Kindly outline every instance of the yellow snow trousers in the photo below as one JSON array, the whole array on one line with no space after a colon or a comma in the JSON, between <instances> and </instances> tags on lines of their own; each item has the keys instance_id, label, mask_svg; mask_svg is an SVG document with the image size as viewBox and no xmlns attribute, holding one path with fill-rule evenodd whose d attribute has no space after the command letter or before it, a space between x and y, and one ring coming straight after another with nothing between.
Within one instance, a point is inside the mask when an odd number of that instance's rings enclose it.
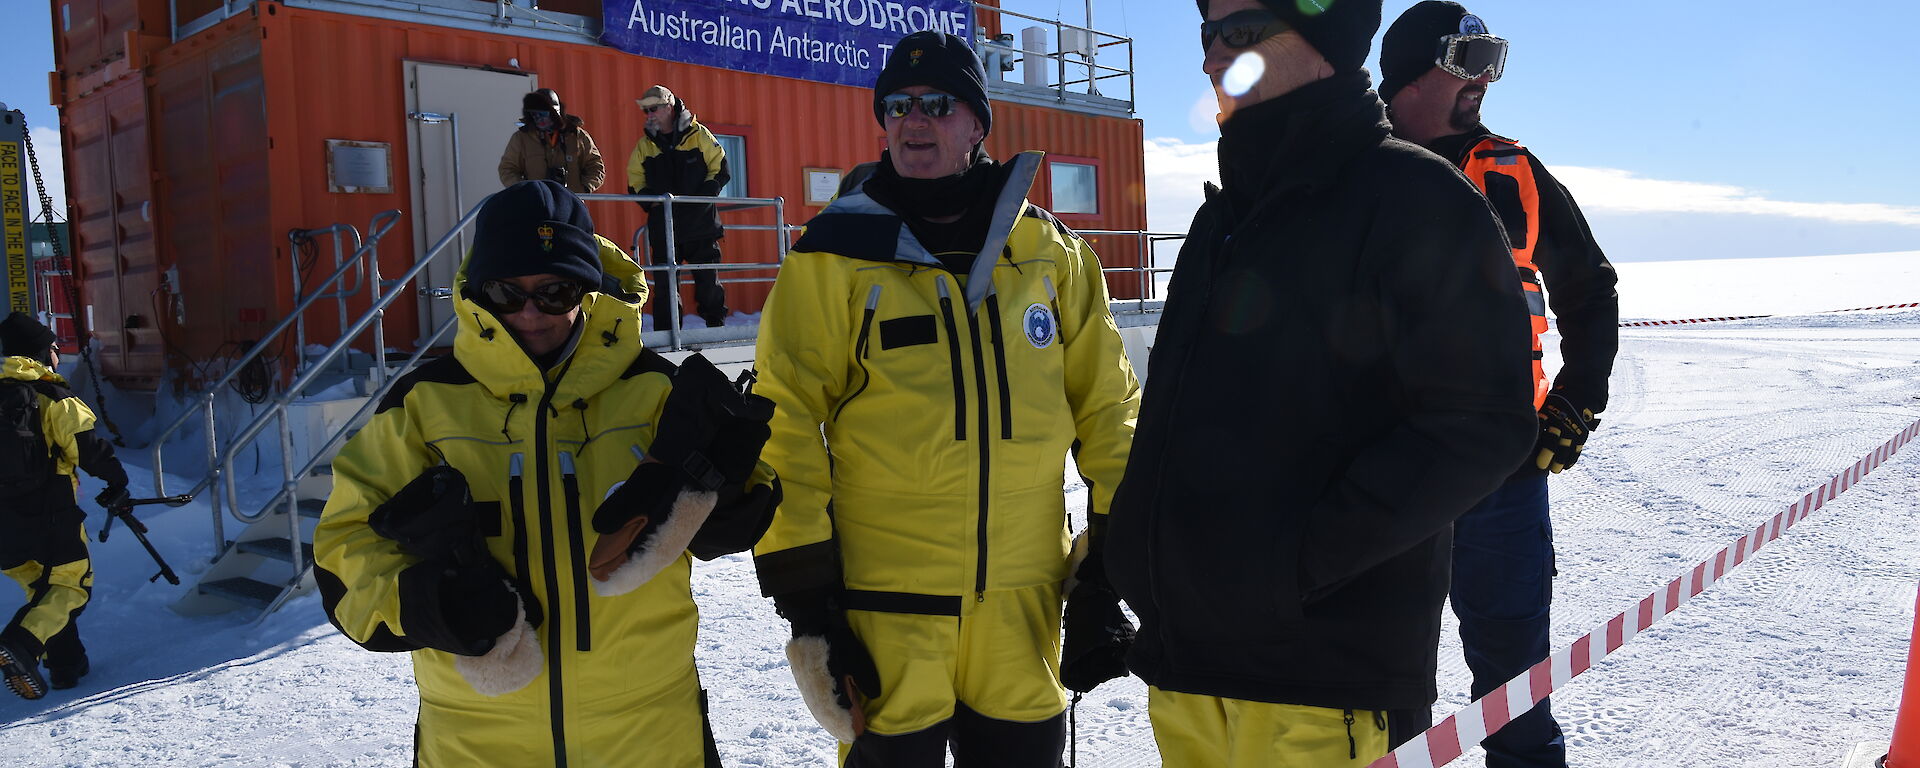
<instances>
[{"instance_id":1,"label":"yellow snow trousers","mask_svg":"<svg viewBox=\"0 0 1920 768\"><path fill-rule=\"evenodd\" d=\"M1174 692L1150 686L1148 699L1151 724L1164 765L1186 768L1363 768L1389 751L1387 730L1383 726L1385 713L1259 702Z\"/></svg>"},{"instance_id":2,"label":"yellow snow trousers","mask_svg":"<svg viewBox=\"0 0 1920 768\"><path fill-rule=\"evenodd\" d=\"M987 718L1020 723L1043 721L1061 714L1068 701L1058 679L1060 625L1062 606L1058 584L990 591L960 599L961 616L848 610L849 623L874 659L881 682L882 694L864 702L868 730L881 735L899 735L920 731L953 718L957 701Z\"/></svg>"}]
</instances>

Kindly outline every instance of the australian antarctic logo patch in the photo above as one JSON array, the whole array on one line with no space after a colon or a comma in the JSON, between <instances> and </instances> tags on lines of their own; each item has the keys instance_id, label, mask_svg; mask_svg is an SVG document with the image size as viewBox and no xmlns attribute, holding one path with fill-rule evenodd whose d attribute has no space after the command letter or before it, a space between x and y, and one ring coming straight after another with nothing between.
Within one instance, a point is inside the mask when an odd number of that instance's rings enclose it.
<instances>
[{"instance_id":1,"label":"australian antarctic logo patch","mask_svg":"<svg viewBox=\"0 0 1920 768\"><path fill-rule=\"evenodd\" d=\"M1026 337L1036 349L1045 349L1053 343L1057 334L1057 324L1052 312L1045 304L1035 302L1030 305L1025 312L1023 326Z\"/></svg>"}]
</instances>

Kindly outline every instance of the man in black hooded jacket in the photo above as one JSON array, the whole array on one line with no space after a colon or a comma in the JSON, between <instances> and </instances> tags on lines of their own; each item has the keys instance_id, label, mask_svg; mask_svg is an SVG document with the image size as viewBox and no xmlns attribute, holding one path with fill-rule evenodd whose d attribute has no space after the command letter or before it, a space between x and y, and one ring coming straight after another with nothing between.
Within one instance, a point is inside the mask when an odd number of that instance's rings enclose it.
<instances>
[{"instance_id":1,"label":"man in black hooded jacket","mask_svg":"<svg viewBox=\"0 0 1920 768\"><path fill-rule=\"evenodd\" d=\"M1292 1L1200 0L1206 60L1225 112L1219 151L1223 188L1210 189L1183 246L1149 366L1153 373L1126 473L1114 502L1106 559L1111 580L1142 621L1128 664L1147 683L1156 740L1168 766L1269 766L1281 751L1311 766L1362 766L1387 752L1385 710L1433 703L1439 612L1448 587L1449 523L1499 484L1533 444L1527 309L1504 241L1486 201L1449 164L1429 152L1390 137L1384 110L1361 66L1380 15L1380 0L1336 0L1310 16Z\"/></svg>"}]
</instances>

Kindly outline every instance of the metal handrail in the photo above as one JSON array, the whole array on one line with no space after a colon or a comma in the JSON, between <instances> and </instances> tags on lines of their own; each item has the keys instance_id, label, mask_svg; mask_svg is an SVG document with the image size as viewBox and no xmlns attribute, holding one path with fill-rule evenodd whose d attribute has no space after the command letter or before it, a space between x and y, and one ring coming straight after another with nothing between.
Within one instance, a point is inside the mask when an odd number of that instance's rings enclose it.
<instances>
[{"instance_id":1,"label":"metal handrail","mask_svg":"<svg viewBox=\"0 0 1920 768\"><path fill-rule=\"evenodd\" d=\"M331 236L333 242L334 264L337 271L342 265L343 233L351 235L356 254L364 244L358 229L349 224L337 223L327 228L289 231L288 237L290 248L293 295L298 298L303 296L301 260L302 245L322 236ZM348 322L346 298L359 292L365 283L365 271L363 267L355 270L356 285L350 289L344 287L331 293L316 290L316 298L336 298L339 327L344 328ZM296 315L295 329L296 371L304 368L304 354L306 347L306 333L305 312ZM365 262L357 258L348 263L361 267Z\"/></svg>"},{"instance_id":2,"label":"metal handrail","mask_svg":"<svg viewBox=\"0 0 1920 768\"><path fill-rule=\"evenodd\" d=\"M679 349L682 311L678 287L682 284L679 272L706 269L733 269L734 265L704 264L682 264L678 261L673 206L677 203L684 205L718 205L722 211L730 211L772 207L775 225L738 225L731 227L722 222L723 233L729 229L757 231L775 231L777 235L777 258L783 260L790 243L790 234L796 228L786 225L784 215L784 197L765 198L680 195L668 193L651 195L631 194L588 194L578 196L586 201L625 201L662 204L661 215L665 220L666 265L642 265L641 270L647 272L668 272L667 284L673 286L675 290L666 291L670 312L668 328L655 330L668 332L668 349ZM635 230L632 255L637 263L641 263L639 241L647 226ZM767 269L763 266L749 266L744 269Z\"/></svg>"},{"instance_id":3,"label":"metal handrail","mask_svg":"<svg viewBox=\"0 0 1920 768\"><path fill-rule=\"evenodd\" d=\"M1063 49L1054 51L1028 51L1023 48L1015 48L1023 57L1033 55L1057 61L1057 82L1050 84L1025 83L1055 90L1057 100L1066 102L1067 86L1082 83L1089 83L1089 95L1099 95L1094 83L1100 80L1123 76L1127 77L1128 91L1127 103L1130 108L1136 103L1136 89L1132 38L1062 21L1030 15L981 2L974 2L975 11L983 10L1052 26L1055 32L1054 40L1057 47L1063 43L1064 31L1070 29L1088 33L1093 52L1115 45L1126 45L1128 61L1125 69L1098 64L1091 52L1082 52L1084 61L1073 66L1086 66L1090 70L1086 79L1069 81L1067 77L1067 53L1073 53ZM1116 74L1100 75L1098 70L1110 70ZM1101 42L1102 37L1109 41Z\"/></svg>"},{"instance_id":4,"label":"metal handrail","mask_svg":"<svg viewBox=\"0 0 1920 768\"><path fill-rule=\"evenodd\" d=\"M164 450L167 441L195 415L203 415L206 433L208 466L207 474L185 496L196 497L217 482L221 464L215 406L218 395L246 366L276 344L282 334L310 307L323 297L317 292L300 300L290 314L279 322L238 359L229 364L225 374L205 390L196 406L185 410L153 439L151 451L156 493L162 496L171 495L165 487ZM401 211L389 210L376 215L369 226L369 237L349 260L355 262L377 251L377 243L398 223ZM216 543L224 547L224 529L218 494L211 504ZM318 285L323 289L334 284L353 266L344 263Z\"/></svg>"},{"instance_id":5,"label":"metal handrail","mask_svg":"<svg viewBox=\"0 0 1920 768\"><path fill-rule=\"evenodd\" d=\"M278 419L284 453L282 491L273 498L287 504L290 511L298 509L297 480L319 464L311 458L302 473L295 474L292 464L291 431L285 417L285 410L319 375L326 366L350 347L353 340L381 321L387 306L408 293L395 291L376 298L365 313L353 325L342 332L342 338L321 354L308 371L298 377L275 402L232 438L221 464L226 501L233 507L231 514L240 522L253 523L264 518L274 506L270 504L252 515L238 511L238 488L232 470L235 455L266 429L270 420ZM414 280L466 230L485 203L485 198L454 225L453 229L439 240L402 275L389 284L401 287ZM384 377L384 348L378 352L381 359L373 368L382 376L376 390L383 393L390 385ZM417 360L428 345L422 344L412 359ZM292 524L298 525L297 515L290 515ZM370 401L377 401L377 394Z\"/></svg>"}]
</instances>

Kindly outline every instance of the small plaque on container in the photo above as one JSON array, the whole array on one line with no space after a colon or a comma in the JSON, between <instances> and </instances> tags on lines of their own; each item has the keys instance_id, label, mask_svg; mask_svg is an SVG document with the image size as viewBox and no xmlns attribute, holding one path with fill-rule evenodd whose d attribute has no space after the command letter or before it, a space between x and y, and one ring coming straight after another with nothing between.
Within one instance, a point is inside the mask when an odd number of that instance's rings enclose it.
<instances>
[{"instance_id":1,"label":"small plaque on container","mask_svg":"<svg viewBox=\"0 0 1920 768\"><path fill-rule=\"evenodd\" d=\"M326 143L329 191L337 193L389 193L393 192L390 167L390 143L328 139Z\"/></svg>"},{"instance_id":2,"label":"small plaque on container","mask_svg":"<svg viewBox=\"0 0 1920 768\"><path fill-rule=\"evenodd\" d=\"M803 169L805 175L806 205L823 206L831 202L837 193L843 174L840 169L830 168L807 167Z\"/></svg>"}]
</instances>

